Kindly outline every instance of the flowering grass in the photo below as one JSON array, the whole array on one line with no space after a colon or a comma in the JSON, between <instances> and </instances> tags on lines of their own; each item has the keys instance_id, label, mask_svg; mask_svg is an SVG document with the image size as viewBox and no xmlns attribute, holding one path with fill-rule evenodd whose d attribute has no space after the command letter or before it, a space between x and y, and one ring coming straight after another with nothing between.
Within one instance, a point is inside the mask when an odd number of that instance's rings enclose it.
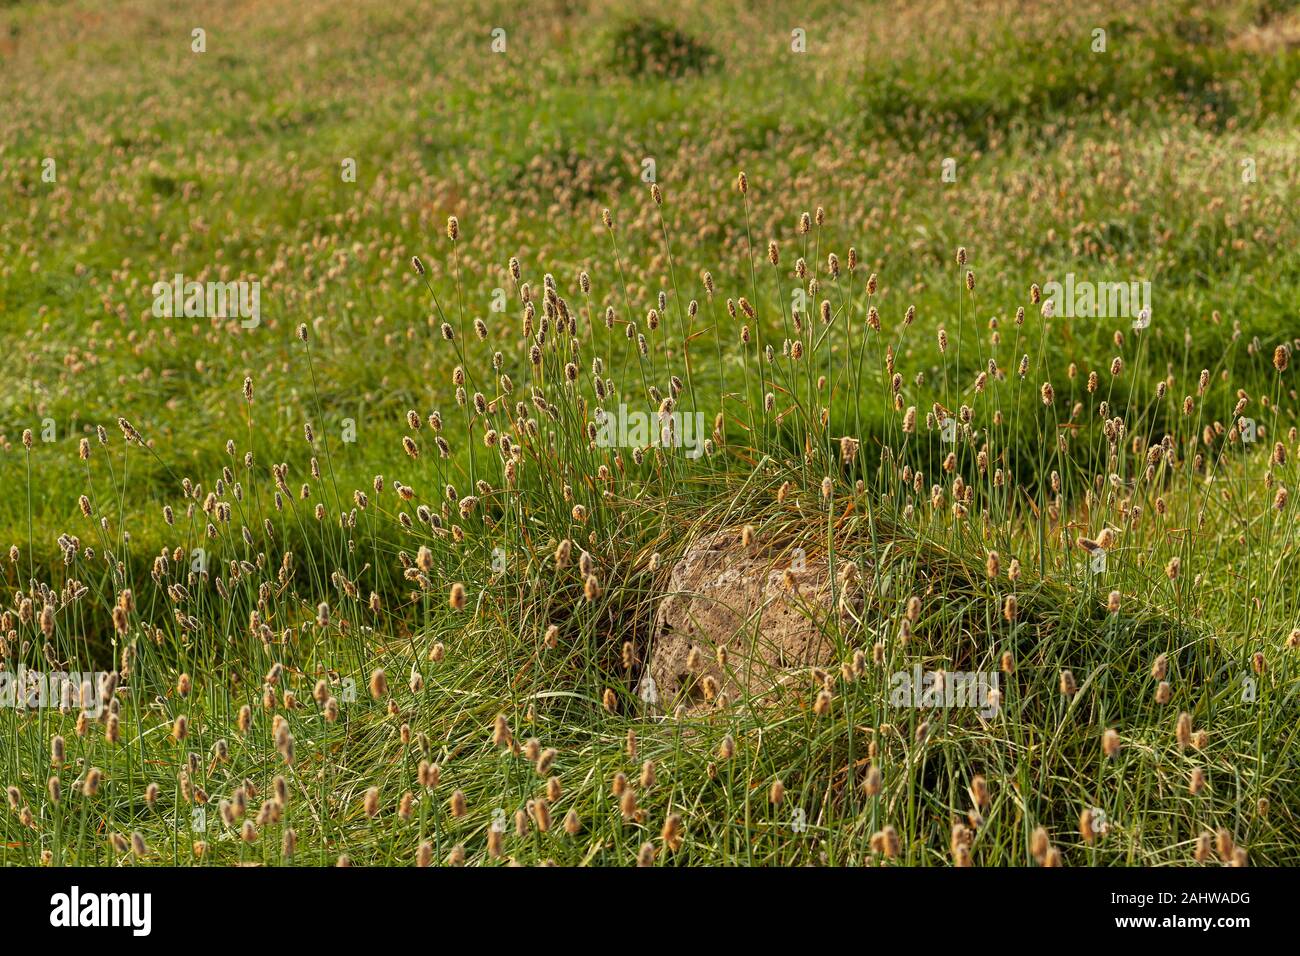
<instances>
[{"instance_id":1,"label":"flowering grass","mask_svg":"<svg viewBox=\"0 0 1300 956\"><path fill-rule=\"evenodd\" d=\"M193 54L180 16L124 2L110 31L33 3L3 10L15 103L6 119L0 298L10 337L0 409L0 525L11 540L0 639L4 672L112 672L33 707L0 708L0 861L9 864L1176 865L1297 863L1296 405L1294 139L1297 56L1285 42L1295 18L1254 4L1133 11L909 7L854 34L829 3L807 13L808 53L790 52L790 25L726 3L684 7L668 26L628 31L625 6L497 11L324 3L307 23L287 5L212 14L206 53ZM822 622L838 666L795 668L764 695L704 693L704 706L657 698L646 686L655 615L673 566L694 540L736 528L800 594L796 551L826 559L839 612ZM262 323L151 316L151 285L179 271L198 279L261 279ZM1097 282L1149 279L1157 292L1149 322L1058 315L1043 288L1069 271ZM953 709L900 705L894 677L914 670L997 674L996 697ZM607 448L599 428L622 405L649 418L702 414L703 455L667 442ZM1093 26L1108 30L1107 53L1089 51ZM56 158L57 182L41 181L41 158Z\"/></svg>"}]
</instances>

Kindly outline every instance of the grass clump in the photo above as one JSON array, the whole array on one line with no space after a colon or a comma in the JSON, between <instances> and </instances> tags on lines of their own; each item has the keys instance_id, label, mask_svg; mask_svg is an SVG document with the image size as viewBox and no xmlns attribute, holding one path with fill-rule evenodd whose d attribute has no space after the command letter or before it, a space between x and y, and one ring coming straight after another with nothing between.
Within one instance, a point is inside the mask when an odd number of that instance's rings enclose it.
<instances>
[{"instance_id":1,"label":"grass clump","mask_svg":"<svg viewBox=\"0 0 1300 956\"><path fill-rule=\"evenodd\" d=\"M831 3L807 8L808 54L791 52L785 12L762 5L699 5L690 29L727 52L727 71L689 68L707 55L685 40L634 39L625 65L673 83L603 82L595 74L631 5L512 10L507 54L491 53L469 3L340 2L307 23L292 5L262 4L209 33L238 38L238 57L177 55L180 15L92 30L38 2L4 10L15 93L0 122L16 152L1 168L0 301L7 347L0 354L0 660L5 678L36 675L0 714L0 864L506 865L1234 865L1298 863L1295 695L1300 666L1296 292L1290 75L1296 61L1250 4L1217 4L1170 33L1149 4L1131 24L1090 3L1066 20L1048 3L997 15L950 0L895 5L888 28L890 69L862 75L863 41ZM807 588L794 554L854 588L842 614L809 614L831 662L783 662L770 687L657 697L644 682L656 651L655 618L683 553L718 531L755 545L793 607ZM262 280L262 323L152 315L151 284L174 275ZM1071 315L1046 307L1042 287L1071 273L1084 282L1151 280L1153 315ZM983 674L984 693L951 706L898 693L900 675ZM1108 27L1115 71L1034 57L1030 36L1085 48L1092 20ZM742 667L740 649L696 646L700 670ZM909 96L869 98L893 72ZM945 87L935 65L975 64ZM692 435L691 446L662 438L666 421ZM279 56L289 33L316 53ZM65 693L50 674L92 673ZM645 158L657 161L653 188L636 180Z\"/></svg>"},{"instance_id":2,"label":"grass clump","mask_svg":"<svg viewBox=\"0 0 1300 956\"><path fill-rule=\"evenodd\" d=\"M610 69L619 74L630 77L654 77L672 79L711 72L721 67L721 58L716 50L670 23L655 18L638 16L622 23L613 33L611 41L612 49L608 62Z\"/></svg>"}]
</instances>

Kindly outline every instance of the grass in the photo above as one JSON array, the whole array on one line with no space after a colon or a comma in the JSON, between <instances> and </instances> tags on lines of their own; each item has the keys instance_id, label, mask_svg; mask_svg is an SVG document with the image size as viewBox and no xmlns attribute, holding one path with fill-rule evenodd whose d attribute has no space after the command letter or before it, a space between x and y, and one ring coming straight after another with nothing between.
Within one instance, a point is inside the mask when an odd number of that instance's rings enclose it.
<instances>
[{"instance_id":1,"label":"grass","mask_svg":"<svg viewBox=\"0 0 1300 956\"><path fill-rule=\"evenodd\" d=\"M1297 295L1296 9L1275 2L1015 10L994 4L875 8L860 22L827 2L800 13L808 52L792 53L789 18L726 3L682 4L649 23L623 3L439 6L394 3L222 6L197 23L145 3L77 4L20 3L0 9L7 107L0 144L0 305L10 346L0 357L0 540L12 541L0 651L5 670L117 671L109 707L0 708L0 783L11 790L0 824L0 862L19 865L542 863L602 865L1160 865L1296 863L1296 343L1288 331ZM745 527L781 572L799 547L863 590L851 614L818 617L840 667L793 670L776 691L686 708L645 698L656 611L676 560L707 531ZM179 272L192 279L260 279L262 323L153 317L151 284ZM1070 273L1087 282L1152 281L1152 322L1045 315L1032 289ZM707 422L709 451L595 444L597 409L660 413L666 398ZM895 675L917 668L997 675L999 707L915 708L894 701ZM939 427L940 407L959 420L951 442Z\"/></svg>"}]
</instances>

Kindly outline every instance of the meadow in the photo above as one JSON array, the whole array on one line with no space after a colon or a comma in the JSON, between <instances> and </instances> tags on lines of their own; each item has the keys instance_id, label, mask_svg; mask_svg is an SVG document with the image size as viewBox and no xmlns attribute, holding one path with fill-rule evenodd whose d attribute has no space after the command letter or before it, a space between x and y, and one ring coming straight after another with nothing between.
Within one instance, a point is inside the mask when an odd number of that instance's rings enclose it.
<instances>
[{"instance_id":1,"label":"meadow","mask_svg":"<svg viewBox=\"0 0 1300 956\"><path fill-rule=\"evenodd\" d=\"M1089 866L1292 865L1300 862L1300 562L1296 555L1300 314L1300 5L1283 1L1040 4L672 2L649 18L633 3L219 2L197 14L142 0L0 2L0 521L0 692L0 863L8 865L728 865ZM702 542L722 540L723 565L762 567L769 600L817 633L822 655L754 673L741 663L766 646L762 614L686 653L675 693L659 693L651 676L666 602ZM159 283L258 283L257 316L157 307ZM953 673L982 675L980 700L939 706ZM939 674L938 699L900 699L898 675Z\"/></svg>"}]
</instances>

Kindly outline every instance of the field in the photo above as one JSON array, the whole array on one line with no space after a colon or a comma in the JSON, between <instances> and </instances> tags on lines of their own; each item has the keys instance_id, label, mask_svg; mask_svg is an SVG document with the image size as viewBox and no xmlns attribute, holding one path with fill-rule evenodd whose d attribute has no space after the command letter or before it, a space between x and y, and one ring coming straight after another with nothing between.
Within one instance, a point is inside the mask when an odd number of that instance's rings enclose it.
<instances>
[{"instance_id":1,"label":"field","mask_svg":"<svg viewBox=\"0 0 1300 956\"><path fill-rule=\"evenodd\" d=\"M0 0L0 565L0 865L1181 866L1300 865L1300 444L1296 386L1300 337L1300 6L1290 0L1108 4L669 2L650 18L633 2L215 2L198 14L149 0Z\"/></svg>"}]
</instances>

